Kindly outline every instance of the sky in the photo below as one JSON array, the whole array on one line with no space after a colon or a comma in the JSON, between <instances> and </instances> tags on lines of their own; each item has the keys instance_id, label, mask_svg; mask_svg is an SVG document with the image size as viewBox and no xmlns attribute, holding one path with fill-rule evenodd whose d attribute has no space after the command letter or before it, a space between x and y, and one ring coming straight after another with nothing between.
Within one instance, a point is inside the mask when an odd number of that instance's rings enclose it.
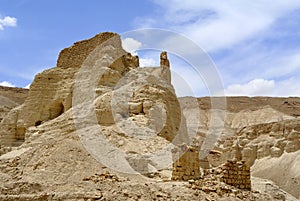
<instances>
[{"instance_id":1,"label":"sky","mask_svg":"<svg viewBox=\"0 0 300 201\"><path fill-rule=\"evenodd\" d=\"M96 0L81 1L61 0L0 0L0 85L8 86L27 87L32 81L35 74L48 68L55 67L57 58L60 50L71 45L76 41L89 38L101 32L110 31L122 34L134 30L146 28L152 28L170 31L190 40L203 50L206 55L211 61L210 65L214 67L222 83L224 94L230 96L242 95L247 96L300 96L300 38L300 0L276 0L272 1L262 0L250 1L230 0L226 1L216 0L209 1L205 0L133 0L129 1L119 0L102 1ZM170 52L169 57L171 64L173 83L178 96L207 96L212 94L210 83L214 82L216 78L204 75L196 76L192 62L181 55L177 55ZM139 55L142 66L159 65L159 50L147 50L146 42L133 37L123 38L123 46L132 52ZM189 53L194 51L184 46L176 46ZM162 44L177 44L163 41Z\"/></svg>"}]
</instances>

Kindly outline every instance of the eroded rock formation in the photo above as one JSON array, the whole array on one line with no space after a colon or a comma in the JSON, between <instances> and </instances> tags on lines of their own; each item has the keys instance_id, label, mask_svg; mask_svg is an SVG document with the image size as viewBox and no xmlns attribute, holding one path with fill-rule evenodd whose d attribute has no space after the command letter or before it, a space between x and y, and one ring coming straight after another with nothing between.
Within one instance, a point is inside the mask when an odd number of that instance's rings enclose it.
<instances>
[{"instance_id":1,"label":"eroded rock formation","mask_svg":"<svg viewBox=\"0 0 300 201\"><path fill-rule=\"evenodd\" d=\"M74 43L72 46L61 51L57 62L57 66L36 75L34 80L31 85L29 95L24 104L19 107L12 110L2 122L0 134L2 150L8 150L4 147L18 146L31 137L32 133L29 128L33 129L41 126L45 123L54 120L69 111L69 115L76 115L89 115L82 112L78 114L75 108L88 107L84 104L91 101L95 112L98 125L108 127L109 132L124 133L138 133L142 136L149 136L153 135L162 137L168 141L176 144L188 141L185 121L181 114L180 106L171 83L169 64L165 51L161 60L168 63L168 68L164 66L153 68L139 68L139 60L138 56L133 56L122 49L121 41L119 35L112 33L101 33L90 39ZM76 116L72 130L82 128L75 123L78 121ZM115 125L123 125L127 125L120 132ZM91 122L84 121L83 125L87 125ZM89 116L85 116L84 119L89 119Z\"/></svg>"},{"instance_id":2,"label":"eroded rock formation","mask_svg":"<svg viewBox=\"0 0 300 201\"><path fill-rule=\"evenodd\" d=\"M169 68L170 67L170 63L167 56L167 52L165 51L163 51L160 55L160 66L162 67Z\"/></svg>"},{"instance_id":3,"label":"eroded rock formation","mask_svg":"<svg viewBox=\"0 0 300 201\"><path fill-rule=\"evenodd\" d=\"M202 168L205 163L207 168L217 167L227 162L227 160L233 160L236 156L237 151L239 154L237 158L245 161L246 165L252 167L254 172L258 172L260 177L274 181L283 188L297 197L299 196L295 189L300 187L300 176L291 168L284 165L277 166L275 171L272 167L272 163L283 160L283 157L294 157L294 153L299 152L299 118L300 112L299 107L300 103L297 97L286 98L256 97L251 98L247 97L226 97L226 118L224 118L225 123L222 133L216 141L213 147L214 150L219 152L219 154L209 153L207 160L202 162ZM217 112L221 109L217 104L213 109L209 98L198 98L199 104L197 108L191 104L192 102L191 98L186 97L178 100L186 106L182 109L184 114L191 114L189 119L193 119L193 115L198 108L200 115L198 119L199 131L205 134L211 126L219 126L216 124L211 124L212 112ZM294 178L295 181L293 185L286 185L283 175L277 178L277 171L284 172L290 178ZM253 166L257 161L261 164L269 163L271 164L262 168L257 165ZM219 96L211 99L221 99ZM237 143L239 146L238 150L235 148ZM217 115L217 118L222 118L221 115Z\"/></svg>"},{"instance_id":4,"label":"eroded rock formation","mask_svg":"<svg viewBox=\"0 0 300 201\"><path fill-rule=\"evenodd\" d=\"M110 45L115 47L117 54L121 55L128 56L121 47L121 41L118 35L114 33L107 32L105 33L99 34L90 39L74 43L74 45L61 51L57 63L57 67L45 71L36 75L34 80L30 87L29 96L23 105L11 111L9 115L4 119L1 125L0 136L2 145L18 145L24 141L26 130L31 126L37 126L44 122L54 119L72 107L72 98L73 90L76 79L76 74L84 63L84 62L95 49L105 42L109 40ZM99 81L99 85L107 85L114 86L123 74L134 68L138 67L139 62L137 57L130 57L130 59L125 60L121 57L116 59L113 63L110 64L109 68L102 77L101 81ZM111 73L115 73L112 77Z\"/></svg>"}]
</instances>

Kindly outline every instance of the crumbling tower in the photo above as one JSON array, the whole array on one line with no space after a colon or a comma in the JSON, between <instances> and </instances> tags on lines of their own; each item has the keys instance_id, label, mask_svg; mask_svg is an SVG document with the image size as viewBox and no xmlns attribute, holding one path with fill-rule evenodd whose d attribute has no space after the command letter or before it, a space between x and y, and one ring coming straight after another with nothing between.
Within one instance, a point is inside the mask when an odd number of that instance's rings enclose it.
<instances>
[{"instance_id":1,"label":"crumbling tower","mask_svg":"<svg viewBox=\"0 0 300 201\"><path fill-rule=\"evenodd\" d=\"M239 144L239 142L237 142L234 147L235 151L235 156L234 160L228 160L222 167L222 176L221 181L222 181L227 184L237 187L237 188L251 190L251 181L250 168L246 163L246 162L242 160L241 148Z\"/></svg>"},{"instance_id":2,"label":"crumbling tower","mask_svg":"<svg viewBox=\"0 0 300 201\"><path fill-rule=\"evenodd\" d=\"M171 82L171 75L170 68L170 64L169 60L167 56L167 52L165 51L163 51L160 55L160 66L163 70L164 77L166 78L168 82Z\"/></svg>"},{"instance_id":3,"label":"crumbling tower","mask_svg":"<svg viewBox=\"0 0 300 201\"><path fill-rule=\"evenodd\" d=\"M167 56L167 52L165 51L163 51L160 55L160 66L163 67L170 68L170 63Z\"/></svg>"},{"instance_id":4,"label":"crumbling tower","mask_svg":"<svg viewBox=\"0 0 300 201\"><path fill-rule=\"evenodd\" d=\"M222 176L221 181L229 185L231 185L241 189L244 189L251 190L251 186L250 167L244 162L246 161L242 161L228 160L222 167Z\"/></svg>"}]
</instances>

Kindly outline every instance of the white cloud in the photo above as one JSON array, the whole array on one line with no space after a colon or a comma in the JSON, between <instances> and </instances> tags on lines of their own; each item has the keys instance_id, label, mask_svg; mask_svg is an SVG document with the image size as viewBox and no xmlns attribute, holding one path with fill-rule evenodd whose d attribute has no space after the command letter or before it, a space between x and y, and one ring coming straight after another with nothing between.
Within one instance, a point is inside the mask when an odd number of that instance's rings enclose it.
<instances>
[{"instance_id":1,"label":"white cloud","mask_svg":"<svg viewBox=\"0 0 300 201\"><path fill-rule=\"evenodd\" d=\"M269 80L282 80L287 79L294 76L300 76L300 48L290 48L290 49L279 46L274 49L270 50L270 48L258 44L247 48L245 51L243 47L236 50L231 51L230 55L225 55L220 59L214 61L219 69L221 75L226 85L233 83L244 83L255 79L259 77Z\"/></svg>"},{"instance_id":2,"label":"white cloud","mask_svg":"<svg viewBox=\"0 0 300 201\"><path fill-rule=\"evenodd\" d=\"M31 89L30 88L31 83L27 85L23 88L27 89Z\"/></svg>"},{"instance_id":3,"label":"white cloud","mask_svg":"<svg viewBox=\"0 0 300 201\"><path fill-rule=\"evenodd\" d=\"M132 38L126 38L122 40L122 45L125 51L126 50L128 52L129 52L134 55L137 55L137 52L136 51L140 48L142 47L142 43Z\"/></svg>"},{"instance_id":4,"label":"white cloud","mask_svg":"<svg viewBox=\"0 0 300 201\"><path fill-rule=\"evenodd\" d=\"M0 86L11 87L15 87L13 84L7 81L2 81L1 83L0 81Z\"/></svg>"},{"instance_id":5,"label":"white cloud","mask_svg":"<svg viewBox=\"0 0 300 201\"><path fill-rule=\"evenodd\" d=\"M154 0L152 1L160 7L154 15L135 19L136 26L140 28L151 27L160 27L164 29L170 29L185 35L210 54L214 60L226 87L226 91L227 95L246 95L251 96L262 95L285 96L300 95L300 86L297 82L300 78L300 66L299 43L300 35L298 31L300 15L298 11L300 8L300 1L296 0L288 0L286 1L276 0L271 3L267 1L248 1L230 0L225 2L221 0L210 1L202 0L191 0L187 1L173 0ZM164 47L175 46L184 52L195 52L185 44L181 45L177 45L178 38L159 38L158 41ZM190 79L194 76L192 73L187 73ZM194 83L188 86L197 85L196 80ZM196 94L198 94L201 89L197 89ZM178 74L183 75L185 72ZM153 38L152 34L149 38Z\"/></svg>"},{"instance_id":6,"label":"white cloud","mask_svg":"<svg viewBox=\"0 0 300 201\"><path fill-rule=\"evenodd\" d=\"M158 66L158 64L156 60L152 58L141 58L139 59L140 63L140 67L151 67Z\"/></svg>"},{"instance_id":7,"label":"white cloud","mask_svg":"<svg viewBox=\"0 0 300 201\"><path fill-rule=\"evenodd\" d=\"M145 19L140 18L136 20L139 27L152 26L158 26L167 27L185 34L206 50L211 51L217 51L225 48L231 48L235 45L256 36L256 35L265 31L279 18L288 13L300 7L300 1L294 0L280 1L282 0L276 0L271 3L267 1L246 1L232 0L226 1L218 0L214 1L200 0L191 0L187 1L173 0L154 0L155 3L160 6L163 11L161 15L151 16Z\"/></svg>"},{"instance_id":8,"label":"white cloud","mask_svg":"<svg viewBox=\"0 0 300 201\"><path fill-rule=\"evenodd\" d=\"M0 18L0 30L3 30L5 26L6 27L16 27L17 25L17 19L13 17L7 16L3 18Z\"/></svg>"},{"instance_id":9,"label":"white cloud","mask_svg":"<svg viewBox=\"0 0 300 201\"><path fill-rule=\"evenodd\" d=\"M228 86L225 90L225 94L228 96L270 96L274 95L275 85L275 81L273 80L257 79L255 79L245 84L233 84Z\"/></svg>"}]
</instances>

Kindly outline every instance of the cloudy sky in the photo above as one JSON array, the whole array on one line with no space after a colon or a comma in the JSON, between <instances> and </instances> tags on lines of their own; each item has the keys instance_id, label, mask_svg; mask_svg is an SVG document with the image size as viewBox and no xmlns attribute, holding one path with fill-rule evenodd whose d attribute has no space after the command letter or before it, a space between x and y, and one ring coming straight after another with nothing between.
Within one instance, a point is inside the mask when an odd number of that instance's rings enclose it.
<instances>
[{"instance_id":1,"label":"cloudy sky","mask_svg":"<svg viewBox=\"0 0 300 201\"><path fill-rule=\"evenodd\" d=\"M207 1L197 0L133 0L129 1L117 0L104 1L92 0L87 1L55 0L0 0L0 85L24 87L31 83L35 74L47 68L54 67L60 50L71 45L73 42L91 37L100 32L107 31L122 33L141 28L157 28L171 31L189 39L202 48L214 65L222 82L226 95L267 96L300 96L300 0L279 0L269 1L265 0L249 1L230 0L226 1L216 0ZM173 76L173 81L178 95L182 96L186 95L203 96L211 95L206 79L214 79L196 76L188 61L175 55L170 54ZM154 50L149 51L143 50L148 44L135 38L124 38L125 46L133 51L137 50L143 65L154 65L159 63L158 52Z\"/></svg>"}]
</instances>

